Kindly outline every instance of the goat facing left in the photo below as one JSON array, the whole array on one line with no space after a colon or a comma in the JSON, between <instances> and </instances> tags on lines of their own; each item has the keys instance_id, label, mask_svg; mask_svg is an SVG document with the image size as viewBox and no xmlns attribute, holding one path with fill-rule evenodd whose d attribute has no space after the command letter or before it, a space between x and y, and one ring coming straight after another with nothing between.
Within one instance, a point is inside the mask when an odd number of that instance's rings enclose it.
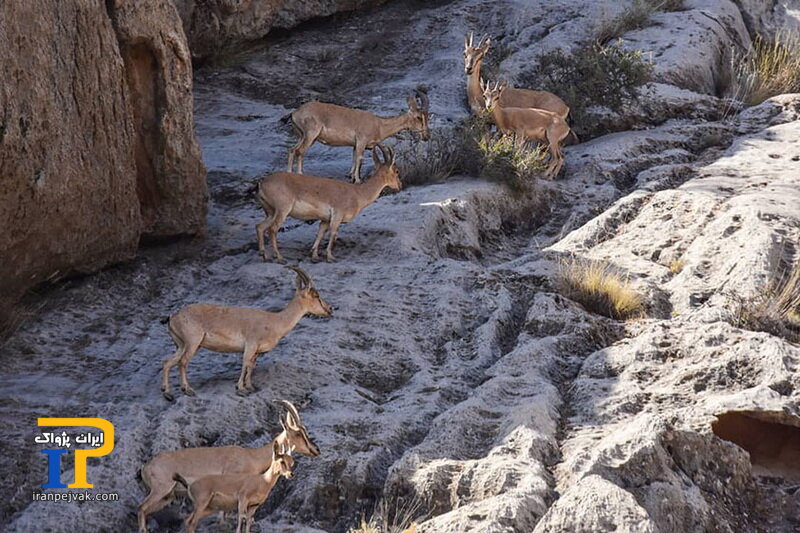
<instances>
[{"instance_id":1,"label":"goat facing left","mask_svg":"<svg viewBox=\"0 0 800 533\"><path fill-rule=\"evenodd\" d=\"M236 532L241 533L242 522L245 522L245 533L249 533L255 512L265 502L274 486L281 477L292 479L294 462L291 448L282 447L276 442L273 446L273 457L269 468L262 474L223 474L207 476L190 483L177 473L174 476L174 480L186 486L188 494L194 506L193 512L186 518L186 533L194 533L200 520L215 512L238 511L237 526Z\"/></svg>"},{"instance_id":2,"label":"goat facing left","mask_svg":"<svg viewBox=\"0 0 800 533\"><path fill-rule=\"evenodd\" d=\"M182 391L190 397L195 394L187 379L187 368L190 361L200 348L226 353L241 352L243 357L241 374L236 386L237 394L244 395L255 390L251 379L258 355L269 351L294 328L301 318L307 314L328 317L333 316L333 308L321 298L310 277L299 267L287 266L297 274L295 296L282 311L272 312L250 308L238 308L206 304L190 304L168 318L169 332L177 348L174 354L163 361L162 391L166 400L173 401L169 380L171 367L178 365Z\"/></svg>"}]
</instances>

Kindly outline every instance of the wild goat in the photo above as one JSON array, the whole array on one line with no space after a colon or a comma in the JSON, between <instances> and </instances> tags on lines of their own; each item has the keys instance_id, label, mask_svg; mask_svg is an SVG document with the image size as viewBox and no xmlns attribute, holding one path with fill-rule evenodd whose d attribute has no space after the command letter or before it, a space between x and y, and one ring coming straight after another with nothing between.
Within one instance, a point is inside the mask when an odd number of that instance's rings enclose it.
<instances>
[{"instance_id":1,"label":"wild goat","mask_svg":"<svg viewBox=\"0 0 800 533\"><path fill-rule=\"evenodd\" d=\"M173 501L181 490L176 485L174 478L177 473L189 483L204 476L223 474L258 474L268 469L272 462L272 451L274 446L289 447L304 455L316 457L320 454L320 450L310 437L307 428L303 425L298 411L291 402L284 400L273 400L286 409L286 414L279 417L282 429L278 436L263 447L250 449L236 446L189 448L161 453L145 464L141 470L141 478L149 493L138 509L139 533L147 533L146 523L148 515L156 512Z\"/></svg>"},{"instance_id":2,"label":"wild goat","mask_svg":"<svg viewBox=\"0 0 800 533\"><path fill-rule=\"evenodd\" d=\"M177 472L174 476L174 480L184 485L194 505L193 511L186 520L186 533L195 533L198 522L211 513L238 510L237 526L236 533L241 533L242 522L245 522L245 533L249 533L255 512L266 500L274 486L281 477L292 479L294 462L291 453L291 449L275 443L272 450L272 460L268 469L262 474L220 474L203 477L191 483Z\"/></svg>"},{"instance_id":3,"label":"wild goat","mask_svg":"<svg viewBox=\"0 0 800 533\"><path fill-rule=\"evenodd\" d=\"M506 88L498 84L491 88L481 82L481 86L484 90L485 108L491 112L498 129L504 134L514 134L520 148L528 140L546 143L551 155L551 160L546 173L554 177L558 175L563 164L563 156L560 143L569 135L570 129L565 120L554 113L541 109L503 107L498 104Z\"/></svg>"},{"instance_id":4,"label":"wild goat","mask_svg":"<svg viewBox=\"0 0 800 533\"><path fill-rule=\"evenodd\" d=\"M320 226L312 250L312 260L318 261L318 248L326 232L331 230L327 248L327 261L335 261L332 251L340 224L351 221L366 207L374 202L386 186L398 192L402 187L393 151L378 145L372 151L375 168L374 172L364 183L354 184L333 179L283 172L274 173L261 179L258 191L258 197L267 218L256 226L259 249L265 261L270 260L265 245L264 233L269 231L272 248L279 261L285 261L277 246L277 234L287 216L302 220L320 220ZM379 148L385 160L381 162L377 154Z\"/></svg>"},{"instance_id":5,"label":"wild goat","mask_svg":"<svg viewBox=\"0 0 800 533\"><path fill-rule=\"evenodd\" d=\"M329 318L333 313L331 306L322 300L311 279L301 268L289 266L297 275L295 296L281 312L270 312L259 309L230 307L206 304L190 304L169 317L169 333L177 347L176 353L163 361L163 374L162 391L167 400L172 401L169 380L171 368L178 364L182 391L191 397L195 394L187 380L187 366L200 347L214 351L226 353L243 352L243 362L240 377L236 386L238 394L242 395L255 390L252 384L252 375L258 355L269 351L287 334L292 330L302 317L309 313Z\"/></svg>"},{"instance_id":6,"label":"wild goat","mask_svg":"<svg viewBox=\"0 0 800 533\"><path fill-rule=\"evenodd\" d=\"M295 146L289 152L287 172L292 172L296 155L299 175L303 173L303 157L307 150L317 141L330 146L350 146L354 148L352 165L348 175L357 183L361 182L360 171L364 150L372 148L385 139L403 130L409 130L420 133L423 139L427 140L429 135L429 100L425 93L418 90L415 97L407 97L409 109L408 113L388 118L379 117L369 112L320 102L310 102L303 105L285 117L284 121L290 119L294 129L300 138Z\"/></svg>"},{"instance_id":7,"label":"wild goat","mask_svg":"<svg viewBox=\"0 0 800 533\"><path fill-rule=\"evenodd\" d=\"M465 36L464 58L465 62L465 74L469 76L467 86L467 96L470 108L475 113L482 111L485 107L480 73L482 61L490 47L490 38L484 36L477 46L473 46L473 35ZM569 113L569 108L562 99L551 92L522 89L508 88L503 93L499 102L500 107L536 108L551 111L565 120Z\"/></svg>"}]
</instances>

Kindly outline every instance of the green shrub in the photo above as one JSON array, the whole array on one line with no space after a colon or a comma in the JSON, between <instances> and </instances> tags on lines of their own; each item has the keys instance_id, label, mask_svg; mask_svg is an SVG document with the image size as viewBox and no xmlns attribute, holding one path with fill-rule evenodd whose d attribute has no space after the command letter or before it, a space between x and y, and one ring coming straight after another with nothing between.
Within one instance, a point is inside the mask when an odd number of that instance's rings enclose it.
<instances>
[{"instance_id":1,"label":"green shrub","mask_svg":"<svg viewBox=\"0 0 800 533\"><path fill-rule=\"evenodd\" d=\"M492 117L487 113L472 114L454 128L432 130L430 141L411 144L401 144L397 149L401 180L406 185L415 185L442 180L454 174L477 176L501 183L516 191L530 190L536 178L546 167L547 151L529 143L517 147L513 137L492 133Z\"/></svg>"},{"instance_id":2,"label":"green shrub","mask_svg":"<svg viewBox=\"0 0 800 533\"><path fill-rule=\"evenodd\" d=\"M525 144L519 145L513 137L508 135L491 135L487 134L477 140L478 151L481 155L482 163L480 175L487 179L501 183L516 191L522 191L529 190L535 183L536 177L543 172L547 166L545 162L547 152L539 146L532 146Z\"/></svg>"},{"instance_id":3,"label":"green shrub","mask_svg":"<svg viewBox=\"0 0 800 533\"><path fill-rule=\"evenodd\" d=\"M532 71L520 77L521 86L547 90L560 96L569 106L574 128L581 137L605 133L599 120L601 107L618 113L639 100L640 88L652 78L652 64L645 59L641 51L622 48L619 43L609 46L593 43L581 47L569 54L559 48L540 57L538 66Z\"/></svg>"}]
</instances>

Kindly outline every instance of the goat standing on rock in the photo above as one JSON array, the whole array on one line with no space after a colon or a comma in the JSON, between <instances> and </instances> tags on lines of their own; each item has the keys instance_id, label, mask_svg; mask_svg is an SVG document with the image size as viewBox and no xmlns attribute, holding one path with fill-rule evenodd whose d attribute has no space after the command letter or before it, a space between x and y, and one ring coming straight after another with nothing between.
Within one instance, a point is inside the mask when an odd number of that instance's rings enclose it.
<instances>
[{"instance_id":1,"label":"goat standing on rock","mask_svg":"<svg viewBox=\"0 0 800 533\"><path fill-rule=\"evenodd\" d=\"M561 151L561 143L570 133L571 129L564 119L552 112L541 109L510 107L501 107L499 103L506 88L498 83L493 87L485 86L481 80L481 86L484 90L485 106L487 110L491 112L498 129L504 134L513 134L519 146L523 145L527 140L531 140L546 144L551 155L551 161L545 173L553 177L557 176L563 164L563 155Z\"/></svg>"},{"instance_id":2,"label":"goat standing on rock","mask_svg":"<svg viewBox=\"0 0 800 533\"><path fill-rule=\"evenodd\" d=\"M139 533L147 533L147 517L167 505L183 492L175 480L175 476L179 475L189 483L202 477L220 474L260 474L269 468L272 463L274 447L291 448L299 453L312 457L319 456L320 450L310 437L307 429L303 424L298 411L291 402L284 400L273 400L286 409L286 415L279 418L282 430L278 436L263 447L257 448L245 448L238 446L206 447L188 448L160 453L141 468L141 479L148 491L148 495L140 505L138 511Z\"/></svg>"},{"instance_id":3,"label":"goat standing on rock","mask_svg":"<svg viewBox=\"0 0 800 533\"><path fill-rule=\"evenodd\" d=\"M297 158L297 173L303 174L303 156L316 140L330 146L350 146L354 148L352 164L349 175L355 183L361 183L360 172L364 149L371 149L387 138L403 130L409 130L420 133L424 141L429 135L429 101L425 92L418 90L415 97L407 97L409 111L401 115L386 118L377 116L367 111L352 109L332 104L317 102L307 102L281 120L291 120L293 128L300 137L296 145L290 149L287 172L293 172L295 155Z\"/></svg>"},{"instance_id":4,"label":"goat standing on rock","mask_svg":"<svg viewBox=\"0 0 800 533\"><path fill-rule=\"evenodd\" d=\"M483 59L490 47L490 38L483 37L477 46L473 46L473 35L471 34L465 37L464 57L465 61L465 73L468 77L467 88L468 105L474 114L484 110L484 102L482 82L480 72ZM569 114L570 109L563 100L551 92L526 89L508 88L502 93L499 102L500 107L532 108L541 109L552 112L565 120Z\"/></svg>"},{"instance_id":5,"label":"goat standing on rock","mask_svg":"<svg viewBox=\"0 0 800 533\"><path fill-rule=\"evenodd\" d=\"M252 384L252 375L258 355L269 351L287 334L292 330L302 317L309 313L329 318L333 313L332 307L321 298L310 277L300 267L287 267L296 272L297 276L295 297L281 312L270 312L259 309L241 308L204 304L190 304L168 318L169 332L177 347L177 351L163 362L162 390L166 399L171 401L173 397L170 391L169 376L172 367L178 365L183 393L191 396L195 394L188 383L187 366L200 347L223 353L243 352L242 372L236 386L238 394L242 395L255 390Z\"/></svg>"},{"instance_id":6,"label":"goat standing on rock","mask_svg":"<svg viewBox=\"0 0 800 533\"><path fill-rule=\"evenodd\" d=\"M208 515L218 511L238 511L237 526L236 533L241 533L242 522L245 522L245 533L249 533L255 512L266 500L280 477L292 478L294 461L291 455L292 450L274 443L270 467L262 474L220 474L203 477L191 483L178 473L174 474L174 480L185 486L194 506L193 512L186 520L186 533L195 533L198 522Z\"/></svg>"},{"instance_id":7,"label":"goat standing on rock","mask_svg":"<svg viewBox=\"0 0 800 533\"><path fill-rule=\"evenodd\" d=\"M312 260L318 261L318 248L326 232L331 230L327 248L327 261L335 261L332 252L340 224L351 221L366 207L374 202L386 186L398 192L402 187L393 151L379 145L372 150L375 167L374 173L364 183L354 184L339 180L284 172L275 173L262 178L258 190L258 198L268 218L256 225L259 249L265 261L270 260L265 245L264 233L269 231L272 247L279 261L285 261L277 246L277 234L287 216L306 221L319 220L320 226L312 250ZM377 148L383 153L384 161L378 159Z\"/></svg>"}]
</instances>

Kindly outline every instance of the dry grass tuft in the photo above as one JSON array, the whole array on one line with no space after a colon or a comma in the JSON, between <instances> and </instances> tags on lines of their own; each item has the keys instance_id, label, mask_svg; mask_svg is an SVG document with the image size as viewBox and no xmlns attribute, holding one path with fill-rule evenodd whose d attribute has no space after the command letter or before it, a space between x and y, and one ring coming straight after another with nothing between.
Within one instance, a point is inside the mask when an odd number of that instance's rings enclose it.
<instances>
[{"instance_id":1,"label":"dry grass tuft","mask_svg":"<svg viewBox=\"0 0 800 533\"><path fill-rule=\"evenodd\" d=\"M797 262L758 296L749 299L739 298L734 298L735 304L733 322L735 326L750 330L770 333L781 337L795 343L800 343L800 261Z\"/></svg>"},{"instance_id":2,"label":"dry grass tuft","mask_svg":"<svg viewBox=\"0 0 800 533\"><path fill-rule=\"evenodd\" d=\"M462 143L457 135L448 130L431 130L429 140L425 141L398 145L397 150L397 163L400 170L400 176L404 186L421 184L440 181L454 174L461 167L462 151Z\"/></svg>"},{"instance_id":3,"label":"dry grass tuft","mask_svg":"<svg viewBox=\"0 0 800 533\"><path fill-rule=\"evenodd\" d=\"M414 519L419 513L421 506L421 502L416 499L407 502L401 498L390 506L385 499L380 501L369 520L362 519L358 527L350 529L347 533L416 533L416 523Z\"/></svg>"},{"instance_id":4,"label":"dry grass tuft","mask_svg":"<svg viewBox=\"0 0 800 533\"><path fill-rule=\"evenodd\" d=\"M771 40L759 36L754 39L751 50L745 54L734 57L734 78L733 97L750 105L756 105L773 96L788 93L800 92L800 35L784 33Z\"/></svg>"},{"instance_id":5,"label":"dry grass tuft","mask_svg":"<svg viewBox=\"0 0 800 533\"><path fill-rule=\"evenodd\" d=\"M678 259L670 262L668 267L671 273L678 275L684 268L686 264L686 260L682 259Z\"/></svg>"},{"instance_id":6,"label":"dry grass tuft","mask_svg":"<svg viewBox=\"0 0 800 533\"><path fill-rule=\"evenodd\" d=\"M583 305L587 310L613 318L622 320L644 316L644 302L641 296L634 290L627 277L622 275L607 262L601 261L584 261L573 257L561 261L559 267L559 289L563 295Z\"/></svg>"},{"instance_id":7,"label":"dry grass tuft","mask_svg":"<svg viewBox=\"0 0 800 533\"><path fill-rule=\"evenodd\" d=\"M643 28L649 25L651 16L656 13L661 12L679 11L684 9L683 0L636 0L619 15L613 19L601 21L595 29L595 40L599 45L604 45L620 37L626 32Z\"/></svg>"}]
</instances>

